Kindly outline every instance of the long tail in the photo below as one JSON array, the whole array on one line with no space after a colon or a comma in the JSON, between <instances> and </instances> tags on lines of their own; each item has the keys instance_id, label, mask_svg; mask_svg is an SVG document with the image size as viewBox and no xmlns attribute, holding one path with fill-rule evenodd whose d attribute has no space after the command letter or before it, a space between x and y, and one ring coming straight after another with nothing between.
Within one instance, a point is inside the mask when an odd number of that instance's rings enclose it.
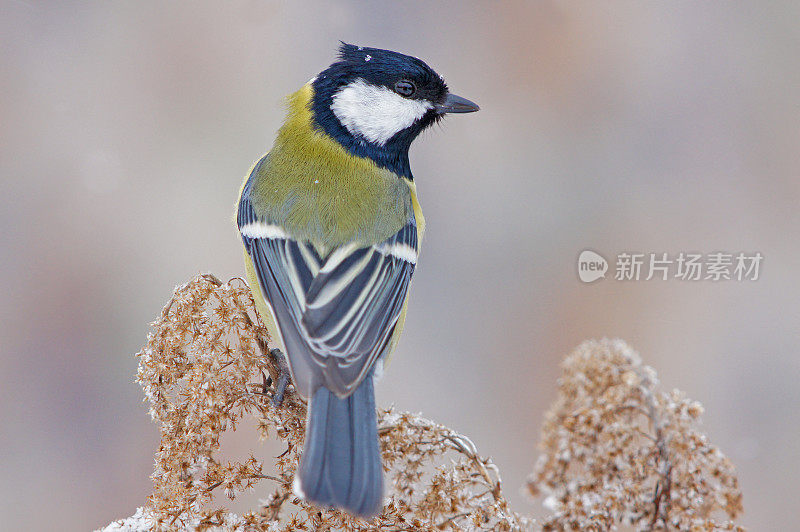
<instances>
[{"instance_id":1,"label":"long tail","mask_svg":"<svg viewBox=\"0 0 800 532\"><path fill-rule=\"evenodd\" d=\"M345 399L341 399L324 387L317 388L311 399L304 450L301 458L299 470L299 487L304 498L321 506L334 506L343 508L352 514L367 518L372 517L381 511L383 499L383 472L378 438L372 375L367 375L355 392Z\"/></svg>"}]
</instances>

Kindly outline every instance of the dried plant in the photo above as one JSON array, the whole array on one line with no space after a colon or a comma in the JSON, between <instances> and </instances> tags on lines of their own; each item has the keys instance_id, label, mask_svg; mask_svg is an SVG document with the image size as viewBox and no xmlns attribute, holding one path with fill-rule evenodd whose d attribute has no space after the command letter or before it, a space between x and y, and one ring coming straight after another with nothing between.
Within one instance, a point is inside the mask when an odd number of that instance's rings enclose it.
<instances>
[{"instance_id":1,"label":"dried plant","mask_svg":"<svg viewBox=\"0 0 800 532\"><path fill-rule=\"evenodd\" d=\"M742 510L742 497L732 464L696 427L704 408L676 390L666 394L656 391L656 375L652 368L642 365L640 357L622 341L587 341L564 361L558 399L546 416L541 447L543 452L528 483L532 495L546 495L545 505L556 513L543 523L543 530L607 530L619 523L629 524L640 530L742 530L729 521L715 522L715 515L726 515L733 520Z\"/></svg>"},{"instance_id":2,"label":"dried plant","mask_svg":"<svg viewBox=\"0 0 800 532\"><path fill-rule=\"evenodd\" d=\"M657 394L653 370L641 365L636 355L621 342L586 343L566 360L559 399L548 416L543 433L543 454L527 487L534 494L545 493L555 514L541 525L512 511L503 494L498 470L490 460L481 457L468 438L422 417L390 410L379 412L379 431L387 480L387 502L381 515L368 522L342 512L312 507L292 493L292 480L304 437L306 402L289 386L280 407L273 406L271 383L278 378L278 362L269 351L269 336L256 314L249 288L240 278L224 284L212 275L200 275L177 289L155 323L140 356L138 379L144 390L152 418L160 423L161 443L155 457L154 492L133 517L107 525L106 531L185 530L287 531L292 530L606 530L625 522L646 529L672 528L706 530L735 528L729 523L716 524L711 517L720 510L733 519L741 509L741 498L730 463L695 427L701 407L677 394ZM287 450L267 465L252 455L242 462L221 460L220 437L247 417L256 419L259 436L279 439ZM268 496L257 507L239 516L217 506L214 496L222 493L231 499L252 488Z\"/></svg>"}]
</instances>

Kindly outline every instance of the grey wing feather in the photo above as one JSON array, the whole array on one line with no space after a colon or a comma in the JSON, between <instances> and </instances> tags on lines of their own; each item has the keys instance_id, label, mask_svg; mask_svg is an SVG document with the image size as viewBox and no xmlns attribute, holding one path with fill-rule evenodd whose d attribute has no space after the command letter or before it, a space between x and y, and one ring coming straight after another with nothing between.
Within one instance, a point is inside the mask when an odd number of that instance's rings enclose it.
<instances>
[{"instance_id":1,"label":"grey wing feather","mask_svg":"<svg viewBox=\"0 0 800 532\"><path fill-rule=\"evenodd\" d=\"M380 245L360 248L347 254L346 258L330 269L323 267L312 283L306 295L306 310L303 316L303 324L308 334L314 360L324 368L327 383L332 389L347 392L360 382L366 372L383 353L402 309L414 268L414 263L389 252L406 233L416 235L416 229L411 224Z\"/></svg>"},{"instance_id":2,"label":"grey wing feather","mask_svg":"<svg viewBox=\"0 0 800 532\"><path fill-rule=\"evenodd\" d=\"M321 383L342 397L351 394L386 348L403 306L416 262L417 233L413 219L392 237L377 245L360 247L354 244L334 249L323 259L310 244L292 239L288 235L265 237L249 237L242 231L243 242L253 261L261 286L273 309L284 339L294 374L298 371L298 355L307 358L302 361L317 386ZM259 222L246 196L247 186L242 195L237 219L240 229ZM304 353L291 352L303 349Z\"/></svg>"}]
</instances>

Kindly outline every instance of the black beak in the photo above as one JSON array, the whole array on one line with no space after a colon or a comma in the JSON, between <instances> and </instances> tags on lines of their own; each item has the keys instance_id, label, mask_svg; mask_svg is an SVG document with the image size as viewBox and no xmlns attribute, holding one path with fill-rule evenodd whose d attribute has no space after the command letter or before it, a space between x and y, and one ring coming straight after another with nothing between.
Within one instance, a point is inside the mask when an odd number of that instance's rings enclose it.
<instances>
[{"instance_id":1,"label":"black beak","mask_svg":"<svg viewBox=\"0 0 800 532\"><path fill-rule=\"evenodd\" d=\"M440 104L435 104L435 109L439 114L452 113L468 113L477 111L480 109L478 105L471 101L451 93L448 93L444 102Z\"/></svg>"}]
</instances>

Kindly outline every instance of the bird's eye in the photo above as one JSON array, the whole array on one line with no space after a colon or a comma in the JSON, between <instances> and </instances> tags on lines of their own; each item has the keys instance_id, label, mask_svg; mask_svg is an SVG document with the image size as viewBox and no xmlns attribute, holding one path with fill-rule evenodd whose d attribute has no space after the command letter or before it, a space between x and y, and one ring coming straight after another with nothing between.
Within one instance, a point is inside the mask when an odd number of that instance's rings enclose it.
<instances>
[{"instance_id":1,"label":"bird's eye","mask_svg":"<svg viewBox=\"0 0 800 532\"><path fill-rule=\"evenodd\" d=\"M394 89L396 93L406 98L411 98L416 92L416 87L414 83L410 81L406 80L402 80L395 83Z\"/></svg>"}]
</instances>

